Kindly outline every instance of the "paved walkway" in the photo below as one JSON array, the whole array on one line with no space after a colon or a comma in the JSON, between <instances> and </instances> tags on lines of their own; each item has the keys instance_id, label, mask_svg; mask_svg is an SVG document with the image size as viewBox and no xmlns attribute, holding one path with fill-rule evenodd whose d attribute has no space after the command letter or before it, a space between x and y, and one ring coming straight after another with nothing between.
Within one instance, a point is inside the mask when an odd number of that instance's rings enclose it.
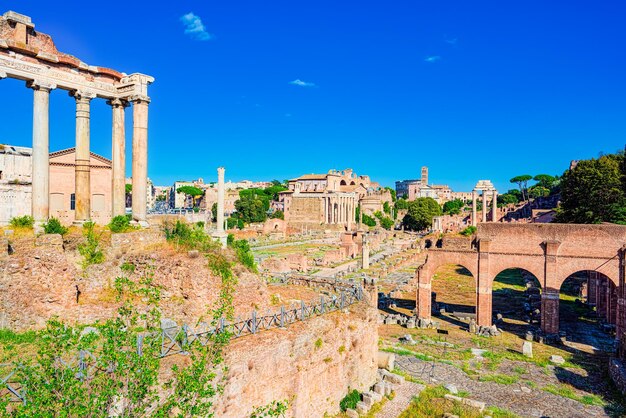
<instances>
[{"instance_id":1,"label":"paved walkway","mask_svg":"<svg viewBox=\"0 0 626 418\"><path fill-rule=\"evenodd\" d=\"M376 414L376 418L395 418L399 417L401 413L407 409L414 396L418 396L420 392L424 389L424 386L416 383L405 381L395 392L395 397L391 400L386 402L380 412Z\"/></svg>"},{"instance_id":2,"label":"paved walkway","mask_svg":"<svg viewBox=\"0 0 626 418\"><path fill-rule=\"evenodd\" d=\"M434 368L430 362L425 362L412 356L396 356L396 367L405 372L432 385L452 383L461 391L466 391L470 394L469 398L484 402L489 406L497 406L509 410L522 417L578 418L599 417L610 417L609 413L599 406L586 406L574 400L560 396L541 390L540 386L532 389L522 383L518 383L506 385L492 382L481 382L472 379L457 367L436 362ZM532 365L528 365L528 373L533 375L532 381L539 381L540 378L558 381L555 377L550 378L544 373L545 369Z\"/></svg>"}]
</instances>

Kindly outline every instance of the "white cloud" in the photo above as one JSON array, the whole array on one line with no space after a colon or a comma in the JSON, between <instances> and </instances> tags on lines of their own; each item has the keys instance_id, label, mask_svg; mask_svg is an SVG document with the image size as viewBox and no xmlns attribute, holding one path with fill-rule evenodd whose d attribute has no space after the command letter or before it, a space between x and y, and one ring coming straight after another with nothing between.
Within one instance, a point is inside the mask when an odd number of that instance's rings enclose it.
<instances>
[{"instance_id":1,"label":"white cloud","mask_svg":"<svg viewBox=\"0 0 626 418\"><path fill-rule=\"evenodd\" d=\"M192 37L193 39L200 40L204 41L212 39L212 35L206 31L206 29L200 18L191 12L184 15L180 17L181 22L185 25L185 33Z\"/></svg>"},{"instance_id":2,"label":"white cloud","mask_svg":"<svg viewBox=\"0 0 626 418\"><path fill-rule=\"evenodd\" d=\"M446 39L445 42L452 45L456 45L458 41L458 39L457 38L454 38L450 39Z\"/></svg>"},{"instance_id":3,"label":"white cloud","mask_svg":"<svg viewBox=\"0 0 626 418\"><path fill-rule=\"evenodd\" d=\"M432 55L434 56L430 56L426 57L424 61L425 61L429 63L434 63L442 59L441 58L441 57L437 55Z\"/></svg>"},{"instance_id":4,"label":"white cloud","mask_svg":"<svg viewBox=\"0 0 626 418\"><path fill-rule=\"evenodd\" d=\"M299 79L297 79L290 82L289 83L289 84L298 86L303 87L314 87L317 85L314 83L310 82L306 82Z\"/></svg>"}]
</instances>

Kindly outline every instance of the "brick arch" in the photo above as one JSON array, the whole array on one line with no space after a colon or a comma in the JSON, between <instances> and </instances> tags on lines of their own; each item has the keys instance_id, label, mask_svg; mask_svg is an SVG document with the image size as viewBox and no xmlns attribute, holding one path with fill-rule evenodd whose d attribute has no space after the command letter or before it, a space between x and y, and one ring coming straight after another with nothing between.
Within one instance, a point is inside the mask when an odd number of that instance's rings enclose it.
<instances>
[{"instance_id":1,"label":"brick arch","mask_svg":"<svg viewBox=\"0 0 626 418\"><path fill-rule=\"evenodd\" d=\"M560 289L566 279L576 273L583 271L594 271L599 273L606 277L617 287L619 286L619 262L617 256L615 259L603 262L596 259L582 259L582 258L563 260L559 260L558 265L558 273L557 280L551 285L556 289Z\"/></svg>"},{"instance_id":2,"label":"brick arch","mask_svg":"<svg viewBox=\"0 0 626 418\"><path fill-rule=\"evenodd\" d=\"M466 252L462 253L456 252L439 252L435 250L431 250L424 264L417 270L418 280L421 283L432 283L432 278L439 267L446 265L458 265L465 268L470 272L476 284L478 280L478 258L476 252Z\"/></svg>"},{"instance_id":3,"label":"brick arch","mask_svg":"<svg viewBox=\"0 0 626 418\"><path fill-rule=\"evenodd\" d=\"M501 269L495 274L493 276L490 280L490 287L493 287L493 282L497 281L496 280L496 277L501 273L507 270L514 269L518 269L523 270L533 275L539 284L540 288L543 289L542 278L542 277L537 275L536 273L532 271L527 268L520 266L522 265L516 265L520 263L511 263L511 265L507 267L505 267Z\"/></svg>"},{"instance_id":4,"label":"brick arch","mask_svg":"<svg viewBox=\"0 0 626 418\"><path fill-rule=\"evenodd\" d=\"M499 258L493 257L490 261L490 270L494 272L488 279L489 281L489 285L492 286L494 281L498 274L508 269L514 269L516 268L525 270L535 276L535 277L543 290L544 284L544 258L524 256L509 256L505 258L497 257Z\"/></svg>"}]
</instances>

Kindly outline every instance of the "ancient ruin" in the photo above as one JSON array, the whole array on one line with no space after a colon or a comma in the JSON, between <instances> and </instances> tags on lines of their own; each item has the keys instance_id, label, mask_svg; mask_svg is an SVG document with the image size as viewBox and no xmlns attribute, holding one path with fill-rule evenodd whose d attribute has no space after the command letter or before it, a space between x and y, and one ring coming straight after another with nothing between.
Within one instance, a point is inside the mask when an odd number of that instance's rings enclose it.
<instances>
[{"instance_id":1,"label":"ancient ruin","mask_svg":"<svg viewBox=\"0 0 626 418\"><path fill-rule=\"evenodd\" d=\"M90 182L90 103L95 98L105 99L112 109L112 201L111 216L124 215L125 189L125 147L124 108L133 104L132 160L133 182L133 220L143 226L147 226L146 213L148 107L150 100L147 87L155 80L151 77L137 72L129 75L108 68L89 65L75 57L57 50L50 35L38 32L30 17L8 10L0 19L0 78L13 78L26 81L26 86L34 91L33 118L32 184L32 215L38 223L46 222L50 215L49 107L49 94L56 89L66 90L76 101L75 199L75 222L82 223L92 218L92 189Z\"/></svg>"}]
</instances>

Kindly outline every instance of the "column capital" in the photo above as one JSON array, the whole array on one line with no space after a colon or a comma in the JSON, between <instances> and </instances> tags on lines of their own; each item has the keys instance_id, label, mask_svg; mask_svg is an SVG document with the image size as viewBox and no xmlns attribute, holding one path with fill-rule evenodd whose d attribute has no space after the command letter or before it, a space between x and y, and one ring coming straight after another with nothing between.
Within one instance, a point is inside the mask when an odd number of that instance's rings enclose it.
<instances>
[{"instance_id":1,"label":"column capital","mask_svg":"<svg viewBox=\"0 0 626 418\"><path fill-rule=\"evenodd\" d=\"M121 107L125 108L126 107L130 106L129 102L127 100L116 98L108 100L107 99L106 103L114 108Z\"/></svg>"},{"instance_id":2,"label":"column capital","mask_svg":"<svg viewBox=\"0 0 626 418\"><path fill-rule=\"evenodd\" d=\"M0 79L7 78L7 73L4 71L0 69Z\"/></svg>"},{"instance_id":3,"label":"column capital","mask_svg":"<svg viewBox=\"0 0 626 418\"><path fill-rule=\"evenodd\" d=\"M129 101L134 104L138 104L142 103L149 104L151 101L150 97L146 95L133 95L128 97L128 101Z\"/></svg>"},{"instance_id":4,"label":"column capital","mask_svg":"<svg viewBox=\"0 0 626 418\"><path fill-rule=\"evenodd\" d=\"M80 90L73 90L68 92L69 96L74 97L78 103L80 101L84 102L88 102L92 100L92 99L96 97L96 94L91 92Z\"/></svg>"},{"instance_id":5,"label":"column capital","mask_svg":"<svg viewBox=\"0 0 626 418\"><path fill-rule=\"evenodd\" d=\"M28 88L30 88L34 90L40 90L47 91L49 92L57 87L57 85L53 83L47 81L37 80L31 80L26 82L26 84Z\"/></svg>"}]
</instances>

